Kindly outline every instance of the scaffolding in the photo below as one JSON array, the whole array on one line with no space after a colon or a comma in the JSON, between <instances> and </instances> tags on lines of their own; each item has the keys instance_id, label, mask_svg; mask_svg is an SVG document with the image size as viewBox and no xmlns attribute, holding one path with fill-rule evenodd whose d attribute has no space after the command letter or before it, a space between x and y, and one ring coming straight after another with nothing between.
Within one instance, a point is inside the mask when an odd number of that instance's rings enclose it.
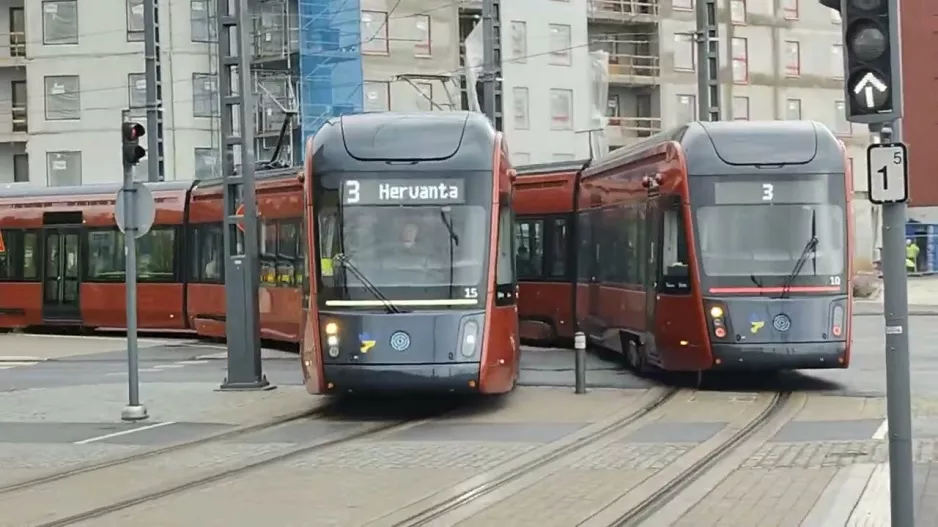
<instances>
[{"instance_id":1,"label":"scaffolding","mask_svg":"<svg viewBox=\"0 0 938 527\"><path fill-rule=\"evenodd\" d=\"M286 142L281 145L280 136L284 121L292 121L299 108L296 87L297 78L298 26L297 3L287 0L254 0L251 4L252 20L252 75L256 108L255 123L256 151L258 160L273 161L272 157L276 152L286 164L292 164L298 159L297 152L302 150L295 133L290 133Z\"/></svg>"}]
</instances>

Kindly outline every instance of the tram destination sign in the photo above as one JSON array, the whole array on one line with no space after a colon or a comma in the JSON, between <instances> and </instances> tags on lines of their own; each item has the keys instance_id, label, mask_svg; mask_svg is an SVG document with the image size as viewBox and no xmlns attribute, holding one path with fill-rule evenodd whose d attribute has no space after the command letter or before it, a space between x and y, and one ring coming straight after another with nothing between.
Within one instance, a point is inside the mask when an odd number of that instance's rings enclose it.
<instances>
[{"instance_id":1,"label":"tram destination sign","mask_svg":"<svg viewBox=\"0 0 938 527\"><path fill-rule=\"evenodd\" d=\"M733 181L715 182L714 187L714 205L741 205L765 203L825 203L828 196L828 182L822 179L802 180L785 180L778 179L769 181Z\"/></svg>"},{"instance_id":2,"label":"tram destination sign","mask_svg":"<svg viewBox=\"0 0 938 527\"><path fill-rule=\"evenodd\" d=\"M342 184L342 204L347 205L406 205L437 204L444 205L465 203L465 180L448 178L446 179L347 179Z\"/></svg>"}]
</instances>

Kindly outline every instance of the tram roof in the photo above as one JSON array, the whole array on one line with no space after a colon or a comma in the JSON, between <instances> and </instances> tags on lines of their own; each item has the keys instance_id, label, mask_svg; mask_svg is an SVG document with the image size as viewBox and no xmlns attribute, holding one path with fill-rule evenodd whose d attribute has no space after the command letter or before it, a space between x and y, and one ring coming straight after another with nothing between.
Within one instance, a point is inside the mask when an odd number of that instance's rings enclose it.
<instances>
[{"instance_id":1,"label":"tram roof","mask_svg":"<svg viewBox=\"0 0 938 527\"><path fill-rule=\"evenodd\" d=\"M85 185L48 187L39 187L28 184L15 184L0 185L0 199L15 198L74 197L105 195L115 195L123 186L118 183L112 183ZM156 192L186 191L194 184L193 180L183 180L181 181L172 181L147 183L148 188Z\"/></svg>"},{"instance_id":2,"label":"tram roof","mask_svg":"<svg viewBox=\"0 0 938 527\"><path fill-rule=\"evenodd\" d=\"M680 144L690 176L750 174L755 170L784 167L788 174L798 173L841 172L845 170L843 153L840 142L825 125L813 121L720 121L716 122L692 122L670 130L661 132L639 142L616 150L590 167L589 172L594 173L610 166L632 162L646 155L647 151L665 143L674 142Z\"/></svg>"},{"instance_id":3,"label":"tram roof","mask_svg":"<svg viewBox=\"0 0 938 527\"><path fill-rule=\"evenodd\" d=\"M518 176L535 175L541 175L547 173L570 172L576 172L584 168L589 162L588 158L579 160L574 160L558 161L545 163L529 164L514 166Z\"/></svg>"},{"instance_id":4,"label":"tram roof","mask_svg":"<svg viewBox=\"0 0 938 527\"><path fill-rule=\"evenodd\" d=\"M374 171L376 163L400 166L410 164L418 171L425 169L438 170L444 167L448 170L489 170L493 169L496 131L487 117L477 112L455 111L438 111L415 113L391 112L372 112L345 115L331 119L315 134L313 142L314 153L313 164L317 171L326 172L335 170L350 171Z\"/></svg>"}]
</instances>

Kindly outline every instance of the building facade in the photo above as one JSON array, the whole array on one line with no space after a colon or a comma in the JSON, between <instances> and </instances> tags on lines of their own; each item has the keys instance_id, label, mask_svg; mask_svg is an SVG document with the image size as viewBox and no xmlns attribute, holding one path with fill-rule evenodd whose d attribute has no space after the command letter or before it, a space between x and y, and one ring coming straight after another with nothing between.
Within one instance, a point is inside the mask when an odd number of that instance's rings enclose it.
<instances>
[{"instance_id":1,"label":"building facade","mask_svg":"<svg viewBox=\"0 0 938 527\"><path fill-rule=\"evenodd\" d=\"M145 120L146 89L143 48L143 0L97 0L93 3L74 0L0 0L0 24L12 29L0 42L0 182L53 186L118 182L122 177L119 149L119 125L125 119ZM295 113L286 147L293 160L299 159L301 141L331 116L367 109L421 110L459 105L458 83L446 79L459 72L458 5L420 0L362 0L274 0L252 2L250 26L256 115L257 157L263 161L274 151L285 116ZM218 51L214 13L216 0L159 0L162 79L165 178L183 180L218 176L219 138L217 72ZM137 177L146 179L146 162L137 167Z\"/></svg>"}]
</instances>

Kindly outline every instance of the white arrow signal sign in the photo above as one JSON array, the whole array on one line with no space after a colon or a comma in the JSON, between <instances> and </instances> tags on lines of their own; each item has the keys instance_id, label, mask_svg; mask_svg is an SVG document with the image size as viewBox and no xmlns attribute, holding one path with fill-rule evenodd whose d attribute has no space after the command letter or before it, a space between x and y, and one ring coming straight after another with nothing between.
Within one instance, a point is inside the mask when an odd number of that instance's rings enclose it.
<instances>
[{"instance_id":1,"label":"white arrow signal sign","mask_svg":"<svg viewBox=\"0 0 938 527\"><path fill-rule=\"evenodd\" d=\"M872 72L869 72L861 78L854 88L854 93L858 96L863 94L863 101L868 109L874 109L877 105L875 98L875 92L882 94L887 90L887 85L875 76Z\"/></svg>"}]
</instances>

